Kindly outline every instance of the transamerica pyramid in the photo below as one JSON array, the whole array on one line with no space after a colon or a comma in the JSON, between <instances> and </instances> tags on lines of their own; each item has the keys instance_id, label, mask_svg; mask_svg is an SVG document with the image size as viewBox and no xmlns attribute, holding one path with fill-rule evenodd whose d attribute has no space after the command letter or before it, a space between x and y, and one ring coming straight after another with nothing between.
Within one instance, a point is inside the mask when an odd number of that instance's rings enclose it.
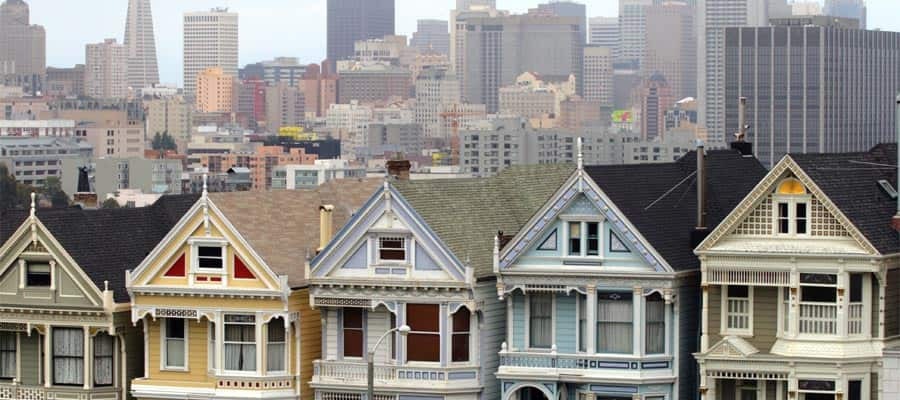
<instances>
[{"instance_id":1,"label":"transamerica pyramid","mask_svg":"<svg viewBox=\"0 0 900 400\"><path fill-rule=\"evenodd\" d=\"M150 0L129 0L127 18L124 39L124 44L128 53L127 68L128 74L127 83L136 93L142 88L159 83L159 78L152 16Z\"/></svg>"}]
</instances>

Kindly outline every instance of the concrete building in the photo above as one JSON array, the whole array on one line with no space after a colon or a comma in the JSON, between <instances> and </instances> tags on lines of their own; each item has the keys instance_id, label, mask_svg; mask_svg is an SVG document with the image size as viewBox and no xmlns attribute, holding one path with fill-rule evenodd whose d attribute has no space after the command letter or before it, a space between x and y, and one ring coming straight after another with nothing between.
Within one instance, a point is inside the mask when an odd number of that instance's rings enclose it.
<instances>
[{"instance_id":1,"label":"concrete building","mask_svg":"<svg viewBox=\"0 0 900 400\"><path fill-rule=\"evenodd\" d=\"M175 159L114 158L97 158L92 161L92 188L97 194L99 199L105 199L108 194L113 194L124 189L140 190L143 194L178 194L182 193L181 180L183 169L181 160Z\"/></svg>"},{"instance_id":2,"label":"concrete building","mask_svg":"<svg viewBox=\"0 0 900 400\"><path fill-rule=\"evenodd\" d=\"M237 77L238 67L238 14L231 12L226 8L214 8L209 11L185 13L183 19L183 57L184 95L190 102L194 99L198 75L207 68L216 67L222 68L223 73L233 77Z\"/></svg>"},{"instance_id":3,"label":"concrete building","mask_svg":"<svg viewBox=\"0 0 900 400\"><path fill-rule=\"evenodd\" d=\"M191 106L180 96L157 98L146 98L142 101L146 109L146 135L148 139L151 139L157 134L167 133L174 138L179 145L179 149L183 150L185 145L190 141L191 125Z\"/></svg>"},{"instance_id":4,"label":"concrete building","mask_svg":"<svg viewBox=\"0 0 900 400\"><path fill-rule=\"evenodd\" d=\"M770 27L727 28L726 33L725 87L719 95L726 100L724 117L717 121L729 133L737 132L739 124L739 97L746 97L746 124L751 125L747 140L754 143L754 153L765 166L772 167L787 153L824 153L864 151L878 144L896 140L894 135L896 122L895 97L900 89L900 52L900 33L854 29L857 20L829 17L797 17L788 19L773 19Z\"/></svg>"},{"instance_id":5,"label":"concrete building","mask_svg":"<svg viewBox=\"0 0 900 400\"><path fill-rule=\"evenodd\" d=\"M151 86L159 83L159 76L151 4L151 0L129 0L123 44L127 50L127 86L135 92L145 87Z\"/></svg>"},{"instance_id":6,"label":"concrete building","mask_svg":"<svg viewBox=\"0 0 900 400\"><path fill-rule=\"evenodd\" d=\"M353 151L357 159L365 160L382 157L386 154L395 153L411 156L419 155L424 147L424 143L421 126L415 123L391 122L375 122L368 124L367 129L359 141L353 143L354 147Z\"/></svg>"},{"instance_id":7,"label":"concrete building","mask_svg":"<svg viewBox=\"0 0 900 400\"><path fill-rule=\"evenodd\" d=\"M623 160L625 164L635 164L662 163L675 161L696 148L697 138L692 130L674 130L669 132L664 136L660 136L645 140L634 140L623 143Z\"/></svg>"},{"instance_id":8,"label":"concrete building","mask_svg":"<svg viewBox=\"0 0 900 400\"><path fill-rule=\"evenodd\" d=\"M217 112L228 113L233 112L233 96L234 76L226 74L221 67L212 67L206 69L197 75L196 98L195 100L196 108L199 112Z\"/></svg>"},{"instance_id":9,"label":"concrete building","mask_svg":"<svg viewBox=\"0 0 900 400\"><path fill-rule=\"evenodd\" d=\"M614 57L614 53L610 47L590 45L584 48L584 75L583 98L588 101L597 102L603 106L612 107L613 103L614 87L614 71L613 67Z\"/></svg>"},{"instance_id":10,"label":"concrete building","mask_svg":"<svg viewBox=\"0 0 900 400\"><path fill-rule=\"evenodd\" d=\"M665 118L666 112L669 108L674 106L675 99L672 88L661 74L655 74L646 80L639 89L637 93L641 108L640 120L641 122L641 135L642 139L647 140L664 136L665 130Z\"/></svg>"},{"instance_id":11,"label":"concrete building","mask_svg":"<svg viewBox=\"0 0 900 400\"><path fill-rule=\"evenodd\" d=\"M86 73L84 64L76 64L74 67L64 68L46 67L46 76L44 84L44 91L47 96L56 97L77 97L85 95L85 75Z\"/></svg>"},{"instance_id":12,"label":"concrete building","mask_svg":"<svg viewBox=\"0 0 900 400\"><path fill-rule=\"evenodd\" d=\"M456 8L450 11L450 57L451 71L455 73L460 81L461 87L466 88L465 77L466 44L467 20L474 18L495 17L502 15L508 15L508 12L496 10L496 0L457 0Z\"/></svg>"},{"instance_id":13,"label":"concrete building","mask_svg":"<svg viewBox=\"0 0 900 400\"><path fill-rule=\"evenodd\" d=\"M561 128L578 129L582 129L591 126L604 126L609 125L610 119L609 107L604 107L600 102L586 100L578 96L573 96L560 103L560 113L557 119L557 126Z\"/></svg>"},{"instance_id":14,"label":"concrete building","mask_svg":"<svg viewBox=\"0 0 900 400\"><path fill-rule=\"evenodd\" d=\"M338 71L338 102L346 104L352 101L379 103L408 98L410 94L410 71L406 68L378 62L354 62L345 69Z\"/></svg>"},{"instance_id":15,"label":"concrete building","mask_svg":"<svg viewBox=\"0 0 900 400\"><path fill-rule=\"evenodd\" d=\"M174 97L182 94L182 91L177 86L162 84L154 84L139 89L137 92L137 97L141 98L145 97L160 98Z\"/></svg>"},{"instance_id":16,"label":"concrete building","mask_svg":"<svg viewBox=\"0 0 900 400\"><path fill-rule=\"evenodd\" d=\"M354 56L354 43L359 40L382 38L387 35L395 35L395 7L394 0L327 0L327 58L330 62L329 72L336 72L335 62L348 59Z\"/></svg>"},{"instance_id":17,"label":"concrete building","mask_svg":"<svg viewBox=\"0 0 900 400\"><path fill-rule=\"evenodd\" d=\"M523 117L527 119L547 117L556 118L560 115L560 103L575 94L576 83L574 75L564 76L546 76L529 72L526 72L517 77L514 84L499 88L499 114L512 115Z\"/></svg>"},{"instance_id":18,"label":"concrete building","mask_svg":"<svg viewBox=\"0 0 900 400\"><path fill-rule=\"evenodd\" d=\"M43 26L30 24L30 12L28 4L23 0L5 0L0 6L0 74L1 82L6 85L24 87L27 94L35 94L42 89L42 80L46 71L46 34Z\"/></svg>"},{"instance_id":19,"label":"concrete building","mask_svg":"<svg viewBox=\"0 0 900 400\"><path fill-rule=\"evenodd\" d=\"M617 62L625 63L640 67L643 63L646 52L647 23L646 18L646 7L653 5L653 0L619 0L619 5L618 18L620 31L619 35L619 57Z\"/></svg>"},{"instance_id":20,"label":"concrete building","mask_svg":"<svg viewBox=\"0 0 900 400\"><path fill-rule=\"evenodd\" d=\"M584 32L578 32L579 19L575 17L560 17L530 14L524 15L473 18L467 19L465 44L464 99L473 103L486 104L488 112L497 112L499 108L499 88L514 82L519 75L528 71L547 76L562 76L575 75L577 81L581 81L582 71Z\"/></svg>"},{"instance_id":21,"label":"concrete building","mask_svg":"<svg viewBox=\"0 0 900 400\"><path fill-rule=\"evenodd\" d=\"M0 137L75 137L75 121L71 120L20 120L0 120Z\"/></svg>"},{"instance_id":22,"label":"concrete building","mask_svg":"<svg viewBox=\"0 0 900 400\"><path fill-rule=\"evenodd\" d=\"M620 43L620 34L618 17L592 17L589 21L589 37L588 44L592 46L605 47L611 49L614 59L619 59L618 51Z\"/></svg>"},{"instance_id":23,"label":"concrete building","mask_svg":"<svg viewBox=\"0 0 900 400\"><path fill-rule=\"evenodd\" d=\"M450 37L447 20L425 19L417 20L417 30L413 34L410 42L410 46L422 54L429 54L433 53L440 54L449 55L450 49Z\"/></svg>"},{"instance_id":24,"label":"concrete building","mask_svg":"<svg viewBox=\"0 0 900 400\"><path fill-rule=\"evenodd\" d=\"M93 149L95 157L117 157L122 158L143 157L145 146L145 130L143 109L136 110L108 109L55 109L48 112L53 118L75 120L75 137L90 144Z\"/></svg>"},{"instance_id":25,"label":"concrete building","mask_svg":"<svg viewBox=\"0 0 900 400\"><path fill-rule=\"evenodd\" d=\"M128 51L124 45L117 43L116 39L105 39L102 43L89 44L85 45L85 74L84 83L86 96L101 99L125 99L128 95L127 70Z\"/></svg>"},{"instance_id":26,"label":"concrete building","mask_svg":"<svg viewBox=\"0 0 900 400\"><path fill-rule=\"evenodd\" d=\"M297 164L313 164L317 157L313 155L309 155L301 148L295 148L285 152L282 146L258 146L253 152L224 153L220 154L205 154L200 156L201 166L211 173L227 173L229 169L237 167L249 168L253 190L263 191L271 189L274 168L280 165Z\"/></svg>"},{"instance_id":27,"label":"concrete building","mask_svg":"<svg viewBox=\"0 0 900 400\"><path fill-rule=\"evenodd\" d=\"M54 177L63 178L63 160L77 160L83 163L92 156L92 149L87 143L79 142L75 138L53 137L0 137L0 163L4 163L9 171L19 183L41 187L45 182L47 177Z\"/></svg>"},{"instance_id":28,"label":"concrete building","mask_svg":"<svg viewBox=\"0 0 900 400\"><path fill-rule=\"evenodd\" d=\"M254 78L262 79L268 85L276 85L283 82L290 86L298 86L302 77L305 73L307 68L307 64L300 64L299 59L295 57L277 57L272 60L263 61L256 63L247 65L239 70L238 78L242 81Z\"/></svg>"},{"instance_id":29,"label":"concrete building","mask_svg":"<svg viewBox=\"0 0 900 400\"><path fill-rule=\"evenodd\" d=\"M38 119L38 116L48 111L50 106L48 98L34 98L11 97L9 98L0 99L0 120L33 120Z\"/></svg>"},{"instance_id":30,"label":"concrete building","mask_svg":"<svg viewBox=\"0 0 900 400\"><path fill-rule=\"evenodd\" d=\"M364 178L366 175L366 168L354 167L346 160L334 159L336 160L316 160L313 165L281 165L275 168L273 172L272 185L272 190L284 190L313 189L327 182L337 179Z\"/></svg>"},{"instance_id":31,"label":"concrete building","mask_svg":"<svg viewBox=\"0 0 900 400\"><path fill-rule=\"evenodd\" d=\"M293 127L300 126L305 119L305 102L302 90L296 87L287 85L287 83L283 82L273 86L267 87L265 92L266 130L269 132L276 133L283 127Z\"/></svg>"},{"instance_id":32,"label":"concrete building","mask_svg":"<svg viewBox=\"0 0 900 400\"><path fill-rule=\"evenodd\" d=\"M696 52L696 42L694 22L694 8L679 2L665 2L645 7L646 31L645 41L646 51L641 69L644 76L650 76L654 74L660 74L665 77L675 97L680 98L696 96L697 67Z\"/></svg>"},{"instance_id":33,"label":"concrete building","mask_svg":"<svg viewBox=\"0 0 900 400\"><path fill-rule=\"evenodd\" d=\"M241 122L246 128L261 132L266 127L267 111L267 102L266 98L268 88L266 82L260 78L252 77L235 83L233 90L233 99L232 103L237 120Z\"/></svg>"},{"instance_id":34,"label":"concrete building","mask_svg":"<svg viewBox=\"0 0 900 400\"><path fill-rule=\"evenodd\" d=\"M345 144L342 149L342 154L352 154L354 144L362 141L361 135L368 129L368 125L373 119L373 108L354 101L347 104L332 104L329 109L326 116L326 126L332 133L332 137L342 140Z\"/></svg>"},{"instance_id":35,"label":"concrete building","mask_svg":"<svg viewBox=\"0 0 900 400\"><path fill-rule=\"evenodd\" d=\"M324 70L318 64L312 64L308 66L302 78L301 83L305 104L305 111L310 119L324 116L331 105L337 103L338 83L338 78L336 74L331 74Z\"/></svg>"},{"instance_id":36,"label":"concrete building","mask_svg":"<svg viewBox=\"0 0 900 400\"><path fill-rule=\"evenodd\" d=\"M867 29L867 12L865 0L825 0L824 9L824 14L830 16L846 18L853 18L859 20L859 25L860 29Z\"/></svg>"},{"instance_id":37,"label":"concrete building","mask_svg":"<svg viewBox=\"0 0 900 400\"><path fill-rule=\"evenodd\" d=\"M571 0L552 0L538 5L535 11L549 15L561 17L574 17L579 19L579 31L584 35L583 43L587 41L588 24L585 4L576 2Z\"/></svg>"},{"instance_id":38,"label":"concrete building","mask_svg":"<svg viewBox=\"0 0 900 400\"><path fill-rule=\"evenodd\" d=\"M461 90L459 82L455 75L446 69L436 68L427 69L419 75L415 82L415 123L421 125L424 137L442 137L442 113L445 106L461 103Z\"/></svg>"},{"instance_id":39,"label":"concrete building","mask_svg":"<svg viewBox=\"0 0 900 400\"><path fill-rule=\"evenodd\" d=\"M376 62L387 63L398 66L407 67L413 63L417 52L414 48L410 47L406 36L402 35L387 35L380 38L371 38L354 42L354 51L352 59L342 60L336 61L338 73L346 67L343 66L353 65L354 61L366 63Z\"/></svg>"}]
</instances>

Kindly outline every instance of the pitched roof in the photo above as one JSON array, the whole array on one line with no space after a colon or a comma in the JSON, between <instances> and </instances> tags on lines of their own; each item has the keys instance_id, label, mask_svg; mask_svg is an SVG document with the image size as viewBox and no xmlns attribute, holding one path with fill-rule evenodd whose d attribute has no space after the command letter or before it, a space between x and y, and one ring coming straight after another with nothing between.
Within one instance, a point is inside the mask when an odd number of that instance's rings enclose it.
<instances>
[{"instance_id":1,"label":"pitched roof","mask_svg":"<svg viewBox=\"0 0 900 400\"><path fill-rule=\"evenodd\" d=\"M272 270L279 275L287 275L290 287L302 286L306 283L305 268L305 256L314 254L320 243L319 206L324 205L334 205L332 217L335 231L346 223L382 183L383 179L342 179L328 182L315 189L297 190L235 192L225 193L210 193L209 197Z\"/></svg>"},{"instance_id":2,"label":"pitched roof","mask_svg":"<svg viewBox=\"0 0 900 400\"><path fill-rule=\"evenodd\" d=\"M422 181L396 181L392 183L407 201L459 260L470 265L474 269L476 277L493 275L493 248L494 238L498 231L503 231L505 235L514 235L550 198L574 171L574 166L566 164L552 165L512 166L496 176L488 178L475 178Z\"/></svg>"},{"instance_id":3,"label":"pitched roof","mask_svg":"<svg viewBox=\"0 0 900 400\"><path fill-rule=\"evenodd\" d=\"M693 253L692 232L696 224L696 163L696 152L692 151L673 163L602 166L585 166L586 172L666 261L675 271L699 268L699 261ZM754 157L743 157L735 150L712 150L706 152L707 190L707 224L710 231L723 220L766 174L765 168Z\"/></svg>"},{"instance_id":4,"label":"pitched roof","mask_svg":"<svg viewBox=\"0 0 900 400\"><path fill-rule=\"evenodd\" d=\"M91 279L101 291L104 287L104 281L108 281L116 302L127 302L129 298L125 286L125 271L137 267L196 201L198 195L171 195L162 197L150 206L140 208L98 209L85 210L78 208L54 209L39 209L36 214L38 218L65 250ZM0 214L0 241L6 242L28 217L29 210L10 210Z\"/></svg>"},{"instance_id":5,"label":"pitched roof","mask_svg":"<svg viewBox=\"0 0 900 400\"><path fill-rule=\"evenodd\" d=\"M878 184L878 180L884 180L897 189L897 144L884 144L876 146L867 152L828 154L791 154L790 156L798 165L881 254L891 254L900 252L900 240L896 231L892 230L891 219L897 211L897 202L888 195Z\"/></svg>"}]
</instances>

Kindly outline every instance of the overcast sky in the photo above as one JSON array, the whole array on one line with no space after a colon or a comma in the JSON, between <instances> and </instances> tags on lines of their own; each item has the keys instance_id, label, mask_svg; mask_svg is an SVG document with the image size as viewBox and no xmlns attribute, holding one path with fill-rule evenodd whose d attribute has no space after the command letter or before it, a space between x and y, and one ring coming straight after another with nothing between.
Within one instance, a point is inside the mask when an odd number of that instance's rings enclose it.
<instances>
[{"instance_id":1,"label":"overcast sky","mask_svg":"<svg viewBox=\"0 0 900 400\"><path fill-rule=\"evenodd\" d=\"M181 85L182 76L181 67L181 20L183 12L209 9L216 6L226 6L239 13L240 51L240 65L270 59L276 56L298 56L302 63L320 62L325 56L326 0L152 0L161 81ZM64 67L84 62L84 45L108 38L116 38L121 41L124 30L127 0L25 0L31 5L31 22L45 26L47 34L47 61L50 66ZM416 29L416 20L427 18L448 19L455 0L396 0L397 33L409 35ZM900 32L900 0L868 0L869 27ZM588 16L616 16L618 0L582 0L587 6ZM546 0L498 0L498 8L521 12Z\"/></svg>"}]
</instances>

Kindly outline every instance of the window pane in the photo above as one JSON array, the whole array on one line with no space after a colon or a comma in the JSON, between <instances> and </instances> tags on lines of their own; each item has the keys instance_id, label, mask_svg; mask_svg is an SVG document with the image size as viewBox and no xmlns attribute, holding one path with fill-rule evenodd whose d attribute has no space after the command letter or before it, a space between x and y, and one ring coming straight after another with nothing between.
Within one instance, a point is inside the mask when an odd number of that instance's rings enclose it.
<instances>
[{"instance_id":1,"label":"window pane","mask_svg":"<svg viewBox=\"0 0 900 400\"><path fill-rule=\"evenodd\" d=\"M778 233L789 233L789 207L787 203L778 203Z\"/></svg>"},{"instance_id":2,"label":"window pane","mask_svg":"<svg viewBox=\"0 0 900 400\"><path fill-rule=\"evenodd\" d=\"M166 330L166 338L179 338L183 339L185 331L184 328L184 320L179 318L168 318L165 320Z\"/></svg>"},{"instance_id":3,"label":"window pane","mask_svg":"<svg viewBox=\"0 0 900 400\"><path fill-rule=\"evenodd\" d=\"M51 279L50 264L27 264L26 285L30 287L49 287L51 284Z\"/></svg>"},{"instance_id":4,"label":"window pane","mask_svg":"<svg viewBox=\"0 0 900 400\"><path fill-rule=\"evenodd\" d=\"M651 354L660 354L665 352L665 303L663 298L657 292L648 297L646 301L646 353Z\"/></svg>"},{"instance_id":5,"label":"window pane","mask_svg":"<svg viewBox=\"0 0 900 400\"><path fill-rule=\"evenodd\" d=\"M363 325L363 310L358 308L344 308L343 311L343 324L344 328L356 328L361 329Z\"/></svg>"},{"instance_id":6,"label":"window pane","mask_svg":"<svg viewBox=\"0 0 900 400\"><path fill-rule=\"evenodd\" d=\"M537 348L550 348L552 344L552 297L548 294L537 294L529 296L529 335L530 347Z\"/></svg>"},{"instance_id":7,"label":"window pane","mask_svg":"<svg viewBox=\"0 0 900 400\"><path fill-rule=\"evenodd\" d=\"M281 343L269 343L267 346L267 371L285 371L285 345L282 341Z\"/></svg>"},{"instance_id":8,"label":"window pane","mask_svg":"<svg viewBox=\"0 0 900 400\"><path fill-rule=\"evenodd\" d=\"M848 400L862 400L862 381L856 380L852 380L848 382Z\"/></svg>"},{"instance_id":9,"label":"window pane","mask_svg":"<svg viewBox=\"0 0 900 400\"><path fill-rule=\"evenodd\" d=\"M379 259L384 260L401 261L405 260L405 239L401 237L383 237L379 239Z\"/></svg>"},{"instance_id":10,"label":"window pane","mask_svg":"<svg viewBox=\"0 0 900 400\"><path fill-rule=\"evenodd\" d=\"M101 386L113 384L114 338L107 334L103 333L97 335L94 339L94 356L93 360L94 376L94 383Z\"/></svg>"},{"instance_id":11,"label":"window pane","mask_svg":"<svg viewBox=\"0 0 900 400\"><path fill-rule=\"evenodd\" d=\"M210 258L198 258L198 264L199 268L221 269L223 265L222 259Z\"/></svg>"},{"instance_id":12,"label":"window pane","mask_svg":"<svg viewBox=\"0 0 900 400\"><path fill-rule=\"evenodd\" d=\"M408 324L413 332L439 332L439 306L435 304L407 304L407 316Z\"/></svg>"},{"instance_id":13,"label":"window pane","mask_svg":"<svg viewBox=\"0 0 900 400\"><path fill-rule=\"evenodd\" d=\"M201 257L209 257L222 258L222 247L214 247L202 246L198 248L198 255Z\"/></svg>"},{"instance_id":14,"label":"window pane","mask_svg":"<svg viewBox=\"0 0 900 400\"><path fill-rule=\"evenodd\" d=\"M282 319L273 319L267 326L267 338L268 342L285 342L285 329L284 324Z\"/></svg>"},{"instance_id":15,"label":"window pane","mask_svg":"<svg viewBox=\"0 0 900 400\"><path fill-rule=\"evenodd\" d=\"M823 287L801 286L801 302L823 302L832 303L836 302L836 287Z\"/></svg>"},{"instance_id":16,"label":"window pane","mask_svg":"<svg viewBox=\"0 0 900 400\"><path fill-rule=\"evenodd\" d=\"M749 287L741 285L730 285L727 287L728 293L728 298L749 298Z\"/></svg>"},{"instance_id":17,"label":"window pane","mask_svg":"<svg viewBox=\"0 0 900 400\"><path fill-rule=\"evenodd\" d=\"M598 297L598 307L597 311L598 319L598 342L597 346L598 352L609 353L629 353L633 352L632 293L600 293Z\"/></svg>"},{"instance_id":18,"label":"window pane","mask_svg":"<svg viewBox=\"0 0 900 400\"><path fill-rule=\"evenodd\" d=\"M184 367L184 358L185 354L184 341L183 339L166 339L166 366L171 367Z\"/></svg>"},{"instance_id":19,"label":"window pane","mask_svg":"<svg viewBox=\"0 0 900 400\"><path fill-rule=\"evenodd\" d=\"M460 334L454 333L452 340L452 362L465 362L469 361L469 334Z\"/></svg>"},{"instance_id":20,"label":"window pane","mask_svg":"<svg viewBox=\"0 0 900 400\"><path fill-rule=\"evenodd\" d=\"M410 333L407 338L408 360L411 361L436 362L440 362L440 335L436 334L424 334Z\"/></svg>"},{"instance_id":21,"label":"window pane","mask_svg":"<svg viewBox=\"0 0 900 400\"><path fill-rule=\"evenodd\" d=\"M453 316L453 332L468 332L470 326L471 314L468 309L463 307L458 310Z\"/></svg>"},{"instance_id":22,"label":"window pane","mask_svg":"<svg viewBox=\"0 0 900 400\"><path fill-rule=\"evenodd\" d=\"M856 274L850 274L850 294L849 301L855 303L862 302L863 280L864 274L854 273Z\"/></svg>"},{"instance_id":23,"label":"window pane","mask_svg":"<svg viewBox=\"0 0 900 400\"><path fill-rule=\"evenodd\" d=\"M569 255L580 255L581 251L581 222L569 222Z\"/></svg>"},{"instance_id":24,"label":"window pane","mask_svg":"<svg viewBox=\"0 0 900 400\"><path fill-rule=\"evenodd\" d=\"M801 234L807 233L807 203L796 203L796 233Z\"/></svg>"},{"instance_id":25,"label":"window pane","mask_svg":"<svg viewBox=\"0 0 900 400\"><path fill-rule=\"evenodd\" d=\"M15 332L0 331L0 378L5 378L10 379L15 377L16 373L16 349L17 341Z\"/></svg>"},{"instance_id":26,"label":"window pane","mask_svg":"<svg viewBox=\"0 0 900 400\"><path fill-rule=\"evenodd\" d=\"M53 354L53 362L54 384L67 385L83 385L84 369L83 357L84 355L84 333L82 329L57 328L52 330Z\"/></svg>"},{"instance_id":27,"label":"window pane","mask_svg":"<svg viewBox=\"0 0 900 400\"><path fill-rule=\"evenodd\" d=\"M344 349L343 353L345 357L363 357L363 334L362 330L344 329L343 333L344 337Z\"/></svg>"},{"instance_id":28,"label":"window pane","mask_svg":"<svg viewBox=\"0 0 900 400\"><path fill-rule=\"evenodd\" d=\"M588 222L587 225L587 255L592 256L599 255L599 224L595 222Z\"/></svg>"}]
</instances>

